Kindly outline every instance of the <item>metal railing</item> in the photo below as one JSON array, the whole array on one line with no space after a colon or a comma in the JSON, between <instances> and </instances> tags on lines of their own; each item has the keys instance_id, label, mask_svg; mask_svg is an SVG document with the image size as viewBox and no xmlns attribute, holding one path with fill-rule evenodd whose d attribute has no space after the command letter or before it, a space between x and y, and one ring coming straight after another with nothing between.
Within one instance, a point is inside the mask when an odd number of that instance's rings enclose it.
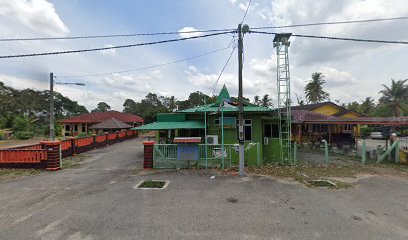
<instances>
[{"instance_id":1,"label":"metal railing","mask_svg":"<svg viewBox=\"0 0 408 240\"><path fill-rule=\"evenodd\" d=\"M154 168L187 168L195 166L200 168L217 167L223 168L228 167L235 167L239 165L238 144L224 144L223 146L220 144L207 144L209 145L201 144L197 144L198 151L197 158L189 160L180 160L178 157L178 144L155 144L153 148L153 164ZM261 156L259 143L253 143L250 145L248 144L245 150L247 162L250 165L260 165L260 160Z\"/></svg>"}]
</instances>

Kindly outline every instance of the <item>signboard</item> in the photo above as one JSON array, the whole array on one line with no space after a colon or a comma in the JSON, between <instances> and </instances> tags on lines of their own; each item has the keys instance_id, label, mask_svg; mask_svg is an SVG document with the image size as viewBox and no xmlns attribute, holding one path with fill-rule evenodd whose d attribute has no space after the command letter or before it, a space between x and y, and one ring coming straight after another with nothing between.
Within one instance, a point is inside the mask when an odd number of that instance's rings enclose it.
<instances>
[{"instance_id":1,"label":"signboard","mask_svg":"<svg viewBox=\"0 0 408 240\"><path fill-rule=\"evenodd\" d=\"M198 145L184 145L181 144L177 146L177 160L197 161L198 159Z\"/></svg>"}]
</instances>

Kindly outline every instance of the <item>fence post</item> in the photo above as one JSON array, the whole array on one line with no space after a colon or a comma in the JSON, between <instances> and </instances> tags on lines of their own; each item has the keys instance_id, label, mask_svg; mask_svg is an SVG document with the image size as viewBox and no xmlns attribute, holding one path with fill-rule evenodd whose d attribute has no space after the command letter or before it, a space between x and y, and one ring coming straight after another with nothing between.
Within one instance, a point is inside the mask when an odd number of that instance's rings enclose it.
<instances>
[{"instance_id":1,"label":"fence post","mask_svg":"<svg viewBox=\"0 0 408 240\"><path fill-rule=\"evenodd\" d=\"M323 144L324 142L324 147L325 159L326 163L329 163L329 157L328 148L328 144L326 140L322 140Z\"/></svg>"},{"instance_id":2,"label":"fence post","mask_svg":"<svg viewBox=\"0 0 408 240\"><path fill-rule=\"evenodd\" d=\"M108 132L105 132L105 142L107 146L109 145Z\"/></svg>"},{"instance_id":3,"label":"fence post","mask_svg":"<svg viewBox=\"0 0 408 240\"><path fill-rule=\"evenodd\" d=\"M93 148L96 149L97 148L96 135L97 134L92 134L93 140Z\"/></svg>"},{"instance_id":4,"label":"fence post","mask_svg":"<svg viewBox=\"0 0 408 240\"><path fill-rule=\"evenodd\" d=\"M395 162L398 163L400 162L400 154L399 156L400 150L400 144L399 140L396 141L395 154Z\"/></svg>"},{"instance_id":5,"label":"fence post","mask_svg":"<svg viewBox=\"0 0 408 240\"><path fill-rule=\"evenodd\" d=\"M297 162L297 144L298 143L294 142L294 150L293 155L294 163L296 166Z\"/></svg>"},{"instance_id":6,"label":"fence post","mask_svg":"<svg viewBox=\"0 0 408 240\"><path fill-rule=\"evenodd\" d=\"M53 171L61 170L60 151L60 149L61 141L41 141L42 147L47 150L46 170Z\"/></svg>"},{"instance_id":7,"label":"fence post","mask_svg":"<svg viewBox=\"0 0 408 240\"><path fill-rule=\"evenodd\" d=\"M260 166L261 165L260 158L260 143L257 143L257 165ZM231 152L230 150L230 154L231 156Z\"/></svg>"},{"instance_id":8,"label":"fence post","mask_svg":"<svg viewBox=\"0 0 408 240\"><path fill-rule=\"evenodd\" d=\"M71 137L69 138L71 142L71 156L77 155L76 154L76 150L75 141L75 137Z\"/></svg>"},{"instance_id":9,"label":"fence post","mask_svg":"<svg viewBox=\"0 0 408 240\"><path fill-rule=\"evenodd\" d=\"M153 149L155 142L153 141L145 141L144 143L143 141L144 149L144 169L150 169L154 167L153 162L154 161L153 154Z\"/></svg>"},{"instance_id":10,"label":"fence post","mask_svg":"<svg viewBox=\"0 0 408 240\"><path fill-rule=\"evenodd\" d=\"M119 136L119 131L116 131L116 141L114 142L118 143L120 141Z\"/></svg>"},{"instance_id":11,"label":"fence post","mask_svg":"<svg viewBox=\"0 0 408 240\"><path fill-rule=\"evenodd\" d=\"M361 148L362 154L362 165L365 165L366 161L366 141L365 138L362 142L362 150Z\"/></svg>"}]
</instances>

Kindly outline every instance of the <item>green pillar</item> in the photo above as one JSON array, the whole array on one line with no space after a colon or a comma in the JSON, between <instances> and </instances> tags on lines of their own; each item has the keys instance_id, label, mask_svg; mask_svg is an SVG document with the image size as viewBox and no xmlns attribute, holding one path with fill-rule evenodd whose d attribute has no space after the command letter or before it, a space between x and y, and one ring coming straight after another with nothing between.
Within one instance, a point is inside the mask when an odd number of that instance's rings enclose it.
<instances>
[{"instance_id":1,"label":"green pillar","mask_svg":"<svg viewBox=\"0 0 408 240\"><path fill-rule=\"evenodd\" d=\"M322 140L323 144L324 142L324 147L325 159L326 163L329 163L329 157L328 148L328 144L326 140Z\"/></svg>"},{"instance_id":2,"label":"green pillar","mask_svg":"<svg viewBox=\"0 0 408 240\"><path fill-rule=\"evenodd\" d=\"M159 139L160 141L160 131L158 130L154 133L156 133L156 143L159 144L160 144Z\"/></svg>"},{"instance_id":3,"label":"green pillar","mask_svg":"<svg viewBox=\"0 0 408 240\"><path fill-rule=\"evenodd\" d=\"M366 141L365 138L362 142L362 151L361 149L362 153L362 164L365 165L366 161Z\"/></svg>"}]
</instances>

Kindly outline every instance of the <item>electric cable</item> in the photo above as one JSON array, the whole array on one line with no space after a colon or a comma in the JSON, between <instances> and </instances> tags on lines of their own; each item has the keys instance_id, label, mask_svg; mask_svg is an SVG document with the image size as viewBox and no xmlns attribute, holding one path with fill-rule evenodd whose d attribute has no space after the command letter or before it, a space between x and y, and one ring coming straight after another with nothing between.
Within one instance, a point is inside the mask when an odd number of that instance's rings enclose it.
<instances>
[{"instance_id":1,"label":"electric cable","mask_svg":"<svg viewBox=\"0 0 408 240\"><path fill-rule=\"evenodd\" d=\"M136 44L122 45L109 47L93 48L89 49L71 50L64 51L48 52L38 53L24 54L10 55L6 55L0 56L0 59L11 58L33 57L36 56L57 55L66 54L76 53L87 52L99 51L115 49L126 48L134 47L151 45L175 42L193 39L203 38L231 33L232 32L218 32L220 33L215 33L204 35L196 36L181 38L165 40L150 42L140 43Z\"/></svg>"}]
</instances>

